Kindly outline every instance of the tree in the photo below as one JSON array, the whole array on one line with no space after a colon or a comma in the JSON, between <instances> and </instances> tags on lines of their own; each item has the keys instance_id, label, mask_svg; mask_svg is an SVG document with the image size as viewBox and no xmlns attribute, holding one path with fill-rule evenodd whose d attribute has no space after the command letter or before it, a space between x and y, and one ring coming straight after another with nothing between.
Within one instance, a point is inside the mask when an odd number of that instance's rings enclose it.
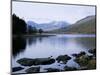
<instances>
[{"instance_id":1,"label":"tree","mask_svg":"<svg viewBox=\"0 0 100 75\"><path fill-rule=\"evenodd\" d=\"M26 34L27 29L27 25L25 21L14 14L12 16L12 33L15 35L19 35Z\"/></svg>"},{"instance_id":2,"label":"tree","mask_svg":"<svg viewBox=\"0 0 100 75\"><path fill-rule=\"evenodd\" d=\"M37 33L37 31L36 27L32 27L31 25L28 25L28 34L30 34L34 33L32 34Z\"/></svg>"},{"instance_id":3,"label":"tree","mask_svg":"<svg viewBox=\"0 0 100 75\"><path fill-rule=\"evenodd\" d=\"M33 27L33 33L37 33L37 31L36 27Z\"/></svg>"},{"instance_id":4,"label":"tree","mask_svg":"<svg viewBox=\"0 0 100 75\"><path fill-rule=\"evenodd\" d=\"M40 35L43 31L42 29L39 29L39 30Z\"/></svg>"}]
</instances>

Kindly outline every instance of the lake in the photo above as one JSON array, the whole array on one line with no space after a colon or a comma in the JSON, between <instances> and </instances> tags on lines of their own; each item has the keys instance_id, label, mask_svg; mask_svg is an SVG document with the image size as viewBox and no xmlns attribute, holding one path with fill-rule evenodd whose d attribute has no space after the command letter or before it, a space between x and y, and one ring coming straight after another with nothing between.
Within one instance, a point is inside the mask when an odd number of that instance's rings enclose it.
<instances>
[{"instance_id":1,"label":"lake","mask_svg":"<svg viewBox=\"0 0 100 75\"><path fill-rule=\"evenodd\" d=\"M67 65L71 67L79 67L79 65L75 62L73 61L74 57L72 57L73 52L74 53L78 53L82 51L84 51L88 54L89 54L88 51L89 49L93 49L96 48L96 42L95 44L96 40L95 35L89 35L83 34L85 35L79 34L81 35L74 34L76 35L68 34L58 34L54 36L35 36L23 37L13 38L13 47L14 51L13 49L12 62L12 67L22 66L16 62L18 59L23 58L46 58L52 56L54 58L55 58L60 55L64 55L66 54L70 56L71 57L73 58L70 60L65 64L61 64L61 66L57 66L60 64L56 62L54 64L48 65L38 65L42 67L40 71L43 72L45 72L45 70L42 70L47 67L51 67L63 69L64 66ZM25 69L20 71L14 72L17 73L25 73L24 70L30 67L25 67Z\"/></svg>"}]
</instances>

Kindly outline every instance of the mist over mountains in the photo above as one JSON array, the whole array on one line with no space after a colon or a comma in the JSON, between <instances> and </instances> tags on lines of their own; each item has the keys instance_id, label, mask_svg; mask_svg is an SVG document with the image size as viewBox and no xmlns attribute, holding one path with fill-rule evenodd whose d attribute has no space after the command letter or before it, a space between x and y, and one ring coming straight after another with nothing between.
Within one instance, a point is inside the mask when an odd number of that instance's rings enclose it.
<instances>
[{"instance_id":1,"label":"mist over mountains","mask_svg":"<svg viewBox=\"0 0 100 75\"><path fill-rule=\"evenodd\" d=\"M64 21L54 21L47 23L43 23L39 24L34 22L35 21L29 21L28 20L27 25L33 26L31 27L36 27L38 29L43 29L43 31L50 31L62 28L69 26L70 24Z\"/></svg>"},{"instance_id":2,"label":"mist over mountains","mask_svg":"<svg viewBox=\"0 0 100 75\"><path fill-rule=\"evenodd\" d=\"M77 21L76 23L72 24L67 23L67 20L66 22L64 21L54 21L47 23L43 23L39 24L33 21L29 21L28 20L27 25L33 26L31 27L36 27L37 29L41 29L46 32L53 33L87 33L85 34L90 33L88 34L93 33L95 33L96 23L96 16L94 15L90 15L92 16L88 16L84 18Z\"/></svg>"},{"instance_id":3,"label":"mist over mountains","mask_svg":"<svg viewBox=\"0 0 100 75\"><path fill-rule=\"evenodd\" d=\"M96 27L96 16L94 15L90 16L88 16L80 20L79 20L75 23L66 27L65 27L51 31L51 33L80 33L91 34L95 34L96 30L95 31Z\"/></svg>"}]
</instances>

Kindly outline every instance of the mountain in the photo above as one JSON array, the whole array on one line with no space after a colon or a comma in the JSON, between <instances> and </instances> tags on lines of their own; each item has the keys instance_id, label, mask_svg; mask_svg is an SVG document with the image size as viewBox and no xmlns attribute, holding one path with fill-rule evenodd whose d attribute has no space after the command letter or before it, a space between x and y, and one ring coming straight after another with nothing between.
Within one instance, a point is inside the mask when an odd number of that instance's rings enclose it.
<instances>
[{"instance_id":1,"label":"mountain","mask_svg":"<svg viewBox=\"0 0 100 75\"><path fill-rule=\"evenodd\" d=\"M52 31L50 32L57 33L59 32L60 33L84 33L88 34L95 33L96 29L95 31L96 27L96 18L93 14L92 16L88 16L78 21L74 24L70 25L67 27L66 27Z\"/></svg>"},{"instance_id":2,"label":"mountain","mask_svg":"<svg viewBox=\"0 0 100 75\"><path fill-rule=\"evenodd\" d=\"M47 23L43 23L39 24L32 21L28 21L27 24L27 25L31 25L32 27L36 27L38 29L43 29L45 31L50 31L58 29L69 26L70 24L64 21L54 21Z\"/></svg>"}]
</instances>

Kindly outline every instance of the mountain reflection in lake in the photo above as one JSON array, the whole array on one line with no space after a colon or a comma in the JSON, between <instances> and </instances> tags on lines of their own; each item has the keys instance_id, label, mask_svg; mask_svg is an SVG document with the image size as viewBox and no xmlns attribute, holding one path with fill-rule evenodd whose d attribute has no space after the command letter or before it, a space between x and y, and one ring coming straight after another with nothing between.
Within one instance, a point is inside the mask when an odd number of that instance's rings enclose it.
<instances>
[{"instance_id":1,"label":"mountain reflection in lake","mask_svg":"<svg viewBox=\"0 0 100 75\"><path fill-rule=\"evenodd\" d=\"M13 41L13 53L12 62L12 66L14 67L19 65L20 64L16 63L17 60L21 58L41 58L53 56L55 58L60 55L62 55L66 54L70 56L71 56L71 54L75 53L79 53L80 51L84 51L88 53L88 51L87 50L95 48L95 36L93 35L79 35L81 36L77 35L66 35L68 36L62 35L57 35L57 36L41 37L36 36L32 37L33 36L27 37L25 37L21 38L23 37L14 38ZM70 63L70 64L67 65L71 65L76 66L76 64L73 64L72 60Z\"/></svg>"}]
</instances>

